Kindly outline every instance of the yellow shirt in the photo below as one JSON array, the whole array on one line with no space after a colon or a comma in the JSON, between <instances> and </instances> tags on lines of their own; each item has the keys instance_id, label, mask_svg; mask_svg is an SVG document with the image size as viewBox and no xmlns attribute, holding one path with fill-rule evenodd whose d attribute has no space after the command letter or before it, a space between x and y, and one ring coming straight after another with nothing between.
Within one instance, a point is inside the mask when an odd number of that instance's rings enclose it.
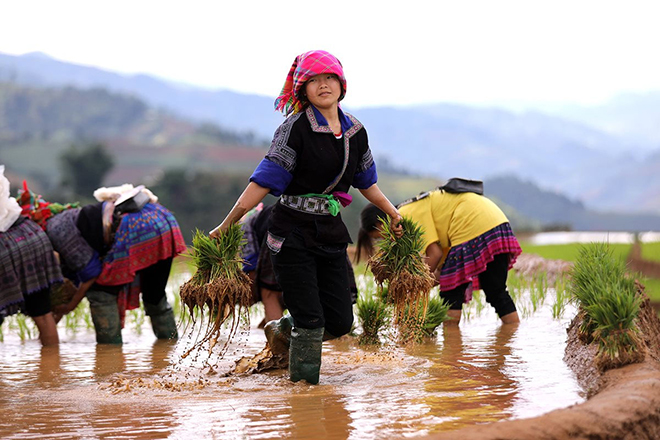
<instances>
[{"instance_id":1,"label":"yellow shirt","mask_svg":"<svg viewBox=\"0 0 660 440\"><path fill-rule=\"evenodd\" d=\"M438 242L443 250L443 261L446 256L449 248L473 239L493 228L508 221L507 217L496 204L486 197L473 193L464 193L454 194L440 190L430 191L429 196L409 204L402 206L398 209L401 215L409 218L418 223L423 230L424 250L431 243Z\"/></svg>"}]
</instances>

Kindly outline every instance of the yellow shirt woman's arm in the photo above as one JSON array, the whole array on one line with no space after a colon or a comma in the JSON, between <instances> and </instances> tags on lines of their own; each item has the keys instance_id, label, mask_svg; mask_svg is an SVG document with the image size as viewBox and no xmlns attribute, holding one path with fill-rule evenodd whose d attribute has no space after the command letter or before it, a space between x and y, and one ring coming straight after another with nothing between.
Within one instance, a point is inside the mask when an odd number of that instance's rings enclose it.
<instances>
[{"instance_id":1,"label":"yellow shirt woman's arm","mask_svg":"<svg viewBox=\"0 0 660 440\"><path fill-rule=\"evenodd\" d=\"M431 270L431 271L435 271L437 269L440 262L442 258L443 254L442 250L439 244L436 242L434 243L430 243L427 247L425 252L426 254L426 262Z\"/></svg>"}]
</instances>

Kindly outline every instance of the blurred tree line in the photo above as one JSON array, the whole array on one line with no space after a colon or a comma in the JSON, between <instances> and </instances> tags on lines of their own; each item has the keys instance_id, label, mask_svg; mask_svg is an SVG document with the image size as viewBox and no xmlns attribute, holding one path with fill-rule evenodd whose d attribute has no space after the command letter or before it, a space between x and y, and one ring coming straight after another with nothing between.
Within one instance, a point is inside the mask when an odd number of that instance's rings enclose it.
<instances>
[{"instance_id":1,"label":"blurred tree line","mask_svg":"<svg viewBox=\"0 0 660 440\"><path fill-rule=\"evenodd\" d=\"M195 229L209 231L219 223L229 211L246 185L248 176L203 172L192 172L182 169L172 169L164 172L161 177L149 185L149 189L159 197L159 202L174 213L186 240L189 244ZM93 192L102 186L104 179L113 168L115 163L112 155L103 143L93 143L85 145L73 145L60 156L60 164L62 171L61 190L66 199L79 201L83 204L94 203ZM121 182L136 185L143 182Z\"/></svg>"},{"instance_id":2,"label":"blurred tree line","mask_svg":"<svg viewBox=\"0 0 660 440\"><path fill-rule=\"evenodd\" d=\"M159 197L159 202L173 212L180 226L187 243L191 243L193 233L197 228L207 233L220 223L230 211L248 183L250 174L231 174L224 172L217 172L199 171L191 172L180 169L172 169L164 172L162 176L148 187ZM360 212L367 202L360 194L351 190L354 202L347 208L342 209L341 214L353 238L357 239ZM269 205L277 201L276 197L269 195L264 198L263 203Z\"/></svg>"},{"instance_id":3,"label":"blurred tree line","mask_svg":"<svg viewBox=\"0 0 660 440\"><path fill-rule=\"evenodd\" d=\"M181 169L171 169L164 172L160 178L148 187L159 197L159 202L173 212L179 223L187 243L191 242L193 232L197 229L208 232L220 223L233 206L247 184L249 176L201 171L192 172Z\"/></svg>"},{"instance_id":4,"label":"blurred tree line","mask_svg":"<svg viewBox=\"0 0 660 440\"><path fill-rule=\"evenodd\" d=\"M251 172L237 172L197 170L193 171L180 168L167 169L156 179L147 185L159 198L159 202L173 212L179 223L186 242L191 243L192 237L196 229L208 232L220 223L231 209L247 184ZM65 201L79 201L83 204L96 202L93 196L94 190L102 186L105 177L112 169L114 165L113 157L102 143L93 143L82 146L73 145L60 156L62 175L61 188L69 198ZM383 177L378 184L394 203L422 190L429 190L436 186L438 182L392 177ZM550 229L557 224L550 222L544 226L538 221L524 215L500 199L498 190L496 194L489 195L505 212L516 232L530 232ZM342 209L341 214L353 239L357 239L361 210L368 202L356 190L352 189L353 202L349 207ZM275 203L277 199L269 195L264 200L265 205ZM561 224L555 228L561 230L570 230L570 225ZM498 189L499 182L493 182L488 189ZM146 182L121 182L136 185ZM62 201L61 197L52 200Z\"/></svg>"},{"instance_id":5,"label":"blurred tree line","mask_svg":"<svg viewBox=\"0 0 660 440\"><path fill-rule=\"evenodd\" d=\"M168 169L160 177L148 184L149 189L159 197L159 202L173 212L180 226L187 243L191 243L193 234L196 229L208 232L220 223L231 209L249 181L250 173L231 173L225 172L191 171L183 169ZM52 201L79 201L83 204L94 203L93 192L103 185L103 180L114 166L114 158L103 143L92 143L85 145L73 145L60 156L60 164L63 176L61 185L67 197L55 197ZM349 229L353 238L357 237L360 210L368 203L356 190L353 194L354 201L350 206L342 210L341 214ZM264 204L274 204L278 199L269 195L263 200ZM137 186L144 182L126 182Z\"/></svg>"},{"instance_id":6,"label":"blurred tree line","mask_svg":"<svg viewBox=\"0 0 660 440\"><path fill-rule=\"evenodd\" d=\"M60 156L60 160L62 171L62 178L61 185L64 190L68 191L68 195L74 198L82 198L86 200L90 198L95 190L100 187L105 177L111 170L115 164L113 156L109 153L106 146L100 143L94 143L86 146L73 145Z\"/></svg>"}]
</instances>

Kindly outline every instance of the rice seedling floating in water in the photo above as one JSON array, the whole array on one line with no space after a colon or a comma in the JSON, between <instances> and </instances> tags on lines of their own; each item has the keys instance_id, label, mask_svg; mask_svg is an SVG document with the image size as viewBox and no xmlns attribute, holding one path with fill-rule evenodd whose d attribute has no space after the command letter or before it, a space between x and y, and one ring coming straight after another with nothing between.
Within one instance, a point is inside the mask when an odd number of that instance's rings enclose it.
<instances>
[{"instance_id":1,"label":"rice seedling floating in water","mask_svg":"<svg viewBox=\"0 0 660 440\"><path fill-rule=\"evenodd\" d=\"M391 311L387 304L377 296L368 293L367 295L361 296L357 299L356 306L357 315L362 328L362 332L357 339L360 344L371 345L376 345L380 343L379 334L380 330L387 325L391 317Z\"/></svg>"},{"instance_id":2,"label":"rice seedling floating in water","mask_svg":"<svg viewBox=\"0 0 660 440\"><path fill-rule=\"evenodd\" d=\"M597 365L602 371L643 360L647 349L640 336L636 321L640 309L641 299L634 278L627 274L625 262L614 257L612 252L604 243L593 243L588 246L582 247L572 271L571 291L578 303L582 324L580 328L580 338L587 343L594 342L598 344L598 352L595 359Z\"/></svg>"},{"instance_id":3,"label":"rice seedling floating in water","mask_svg":"<svg viewBox=\"0 0 660 440\"><path fill-rule=\"evenodd\" d=\"M207 325L204 334L198 338L190 349L184 353L184 357L208 342L208 351L211 352L219 339L222 327L231 318L228 335L220 353L224 353L229 343L238 330L241 319L249 323L249 310L252 298L249 278L242 270L243 261L240 256L240 250L243 243L243 233L239 224L234 224L217 238L213 238L196 229L189 252L197 271L180 289L181 302L188 310L193 326L196 322L196 310Z\"/></svg>"},{"instance_id":4,"label":"rice seedling floating in water","mask_svg":"<svg viewBox=\"0 0 660 440\"><path fill-rule=\"evenodd\" d=\"M422 239L423 231L413 220L405 217L399 222L403 229L403 235L398 239L390 229L390 218L380 218L382 223L381 232L383 239L378 244L378 249L367 262L380 289L387 282L388 293L387 297L388 303L394 304L394 323L398 326L403 323L403 318L409 313L416 317L419 312L423 316L426 312L430 290L434 285L434 279L422 257L424 249L424 243ZM406 313L406 307L413 308Z\"/></svg>"},{"instance_id":5,"label":"rice seedling floating in water","mask_svg":"<svg viewBox=\"0 0 660 440\"><path fill-rule=\"evenodd\" d=\"M448 311L450 306L444 299L439 296L434 296L430 298L428 305L423 328L425 335L430 337L434 335L437 328L439 326L448 319Z\"/></svg>"}]
</instances>

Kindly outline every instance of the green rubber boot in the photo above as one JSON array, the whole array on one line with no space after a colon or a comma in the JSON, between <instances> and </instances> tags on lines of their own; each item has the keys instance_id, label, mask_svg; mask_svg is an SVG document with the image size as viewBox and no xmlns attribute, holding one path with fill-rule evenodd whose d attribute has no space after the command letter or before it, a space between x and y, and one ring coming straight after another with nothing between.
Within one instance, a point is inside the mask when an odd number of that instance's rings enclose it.
<instances>
[{"instance_id":1,"label":"green rubber boot","mask_svg":"<svg viewBox=\"0 0 660 440\"><path fill-rule=\"evenodd\" d=\"M288 355L289 351L291 332L293 325L293 319L290 315L286 315L278 320L269 321L264 327L264 332L268 342L268 345L274 355Z\"/></svg>"},{"instance_id":2,"label":"green rubber boot","mask_svg":"<svg viewBox=\"0 0 660 440\"><path fill-rule=\"evenodd\" d=\"M316 385L319 381L321 363L322 345L324 328L314 329L293 328L291 332L289 366L290 380L293 382L304 380L311 384Z\"/></svg>"},{"instance_id":3,"label":"green rubber boot","mask_svg":"<svg viewBox=\"0 0 660 440\"><path fill-rule=\"evenodd\" d=\"M143 303L146 315L150 317L152 328L155 335L158 339L174 340L178 338L178 333L173 311L165 296L163 297L158 304L155 305L144 302Z\"/></svg>"},{"instance_id":4,"label":"green rubber boot","mask_svg":"<svg viewBox=\"0 0 660 440\"><path fill-rule=\"evenodd\" d=\"M92 319L95 330L97 343L102 344L122 344L121 326L117 301L117 296L106 292L89 290L86 295L89 302Z\"/></svg>"}]
</instances>

